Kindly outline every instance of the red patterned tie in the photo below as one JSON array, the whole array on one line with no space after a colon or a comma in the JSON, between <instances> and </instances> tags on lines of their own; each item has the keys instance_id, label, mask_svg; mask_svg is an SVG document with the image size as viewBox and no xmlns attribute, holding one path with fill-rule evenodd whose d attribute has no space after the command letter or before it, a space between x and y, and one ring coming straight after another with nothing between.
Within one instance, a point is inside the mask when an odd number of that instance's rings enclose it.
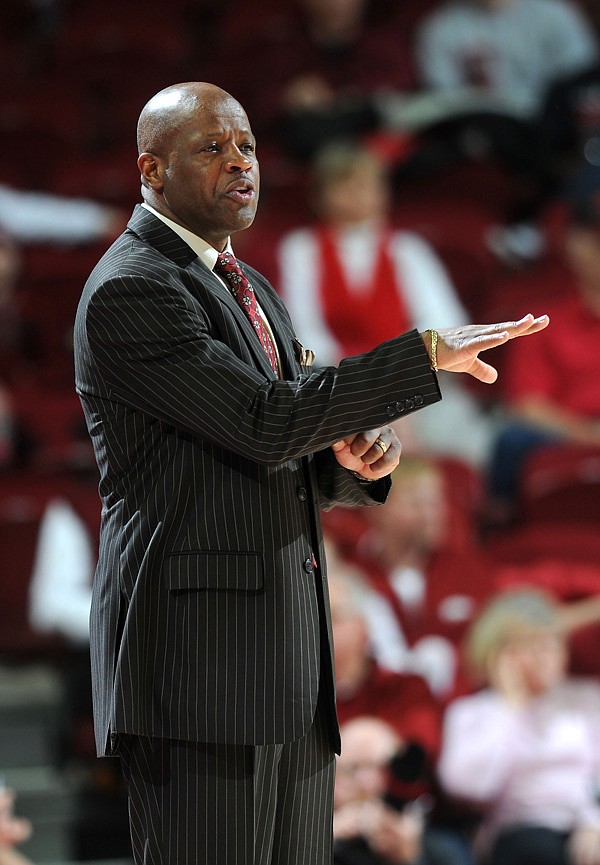
<instances>
[{"instance_id":1,"label":"red patterned tie","mask_svg":"<svg viewBox=\"0 0 600 865\"><path fill-rule=\"evenodd\" d=\"M232 253L225 252L218 255L215 271L224 278L230 287L239 304L249 319L256 333L274 371L279 378L279 367L276 350L273 341L258 309L254 288L243 273L235 257Z\"/></svg>"}]
</instances>

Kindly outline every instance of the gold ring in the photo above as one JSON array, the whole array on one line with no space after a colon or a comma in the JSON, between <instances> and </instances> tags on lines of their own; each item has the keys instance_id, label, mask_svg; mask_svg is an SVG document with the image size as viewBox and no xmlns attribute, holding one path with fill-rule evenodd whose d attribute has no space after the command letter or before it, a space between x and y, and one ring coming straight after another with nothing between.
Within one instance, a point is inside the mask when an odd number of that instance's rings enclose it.
<instances>
[{"instance_id":1,"label":"gold ring","mask_svg":"<svg viewBox=\"0 0 600 865\"><path fill-rule=\"evenodd\" d=\"M381 449L383 456L388 451L389 445L384 442L379 436L374 443L376 445Z\"/></svg>"}]
</instances>

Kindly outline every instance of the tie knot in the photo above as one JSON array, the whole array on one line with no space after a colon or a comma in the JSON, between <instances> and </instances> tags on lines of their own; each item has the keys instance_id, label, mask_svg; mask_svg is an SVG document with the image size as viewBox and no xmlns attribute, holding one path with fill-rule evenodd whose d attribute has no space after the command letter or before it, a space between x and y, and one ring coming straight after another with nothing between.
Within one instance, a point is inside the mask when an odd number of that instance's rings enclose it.
<instances>
[{"instance_id":1,"label":"tie knot","mask_svg":"<svg viewBox=\"0 0 600 865\"><path fill-rule=\"evenodd\" d=\"M228 252L219 253L215 268L227 282L236 295L240 291L247 291L251 290L250 284L244 274L237 260L233 254Z\"/></svg>"},{"instance_id":2,"label":"tie knot","mask_svg":"<svg viewBox=\"0 0 600 865\"><path fill-rule=\"evenodd\" d=\"M236 273L242 271L237 260L233 254L229 252L218 253L217 262L217 268L227 273Z\"/></svg>"}]
</instances>

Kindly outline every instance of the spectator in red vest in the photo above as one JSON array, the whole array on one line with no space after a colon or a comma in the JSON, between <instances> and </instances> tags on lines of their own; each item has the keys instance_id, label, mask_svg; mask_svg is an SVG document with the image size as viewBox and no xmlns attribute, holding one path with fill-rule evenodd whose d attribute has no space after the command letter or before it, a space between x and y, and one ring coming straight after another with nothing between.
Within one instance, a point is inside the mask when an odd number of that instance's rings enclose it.
<instances>
[{"instance_id":1,"label":"spectator in red vest","mask_svg":"<svg viewBox=\"0 0 600 865\"><path fill-rule=\"evenodd\" d=\"M422 331L433 317L447 328L469 321L440 260L428 243L413 232L395 229L390 218L390 184L383 164L365 149L341 142L322 150L314 165L314 205L319 219L313 225L293 231L284 237L278 249L279 278L277 286L290 310L299 338L315 351L317 365L336 364L342 358L363 352L398 333L415 327ZM490 428L479 407L462 383L446 375L443 382L444 400L435 407L423 423L416 414L408 426L401 420L399 430L405 449L412 443L421 450L451 453L479 465L487 458Z\"/></svg>"}]
</instances>

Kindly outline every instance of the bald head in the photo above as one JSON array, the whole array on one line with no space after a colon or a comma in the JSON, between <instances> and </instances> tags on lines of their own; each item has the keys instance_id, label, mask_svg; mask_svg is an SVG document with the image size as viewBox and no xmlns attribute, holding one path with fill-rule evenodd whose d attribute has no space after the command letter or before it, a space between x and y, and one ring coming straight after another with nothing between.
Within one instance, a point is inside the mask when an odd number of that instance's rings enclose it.
<instances>
[{"instance_id":1,"label":"bald head","mask_svg":"<svg viewBox=\"0 0 600 865\"><path fill-rule=\"evenodd\" d=\"M231 234L249 227L254 219L258 202L260 178L255 139L243 106L228 93L215 85L203 82L187 82L173 85L157 93L143 108L138 123L138 164L144 202L159 213L197 235L220 251L224 249Z\"/></svg>"},{"instance_id":2,"label":"bald head","mask_svg":"<svg viewBox=\"0 0 600 865\"><path fill-rule=\"evenodd\" d=\"M341 728L342 746L342 753L338 761L335 789L335 808L337 809L352 802L360 802L378 800L385 791L387 781L386 772L389 762L403 744L400 738L390 725L378 718L371 716L360 716L349 721Z\"/></svg>"},{"instance_id":3,"label":"bald head","mask_svg":"<svg viewBox=\"0 0 600 865\"><path fill-rule=\"evenodd\" d=\"M172 85L160 91L151 98L141 111L137 127L137 144L139 153L149 152L161 155L168 151L174 135L186 122L204 108L213 112L216 106L228 102L239 105L231 95L214 84L203 82L187 82Z\"/></svg>"}]
</instances>

